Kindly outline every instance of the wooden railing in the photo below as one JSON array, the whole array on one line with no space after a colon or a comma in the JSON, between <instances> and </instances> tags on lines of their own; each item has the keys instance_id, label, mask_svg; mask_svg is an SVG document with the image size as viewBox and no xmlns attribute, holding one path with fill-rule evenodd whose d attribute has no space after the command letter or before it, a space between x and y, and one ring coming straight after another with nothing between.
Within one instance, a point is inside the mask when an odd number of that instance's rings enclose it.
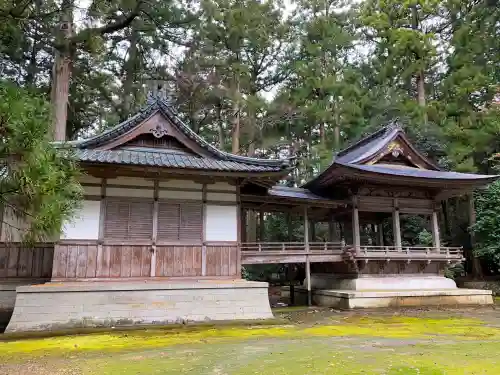
<instances>
[{"instance_id":1,"label":"wooden railing","mask_svg":"<svg viewBox=\"0 0 500 375\"><path fill-rule=\"evenodd\" d=\"M314 254L334 254L341 255L343 252L343 245L339 242L309 242L308 248L304 242L248 242L241 244L241 251L243 254L252 253L262 253L266 254L273 253L281 253L288 254L292 253L296 254L298 253L303 254L307 253Z\"/></svg>"},{"instance_id":2,"label":"wooden railing","mask_svg":"<svg viewBox=\"0 0 500 375\"><path fill-rule=\"evenodd\" d=\"M410 259L417 258L419 259L424 258L433 259L431 258L450 259L462 259L462 247L445 247L443 246L438 248L432 247L404 246L400 248L393 246L361 246L357 249L352 246L347 246L345 249L345 254L357 258L399 258Z\"/></svg>"},{"instance_id":3,"label":"wooden railing","mask_svg":"<svg viewBox=\"0 0 500 375\"><path fill-rule=\"evenodd\" d=\"M453 262L463 260L461 247L443 247L436 248L432 247L410 246L405 246L400 248L393 246L361 246L357 249L351 245L346 245L339 242L311 242L307 244L303 242L253 242L251 243L241 243L241 250L243 263L278 263L303 262L308 259L312 262L330 262L364 260L398 260L439 261Z\"/></svg>"}]
</instances>

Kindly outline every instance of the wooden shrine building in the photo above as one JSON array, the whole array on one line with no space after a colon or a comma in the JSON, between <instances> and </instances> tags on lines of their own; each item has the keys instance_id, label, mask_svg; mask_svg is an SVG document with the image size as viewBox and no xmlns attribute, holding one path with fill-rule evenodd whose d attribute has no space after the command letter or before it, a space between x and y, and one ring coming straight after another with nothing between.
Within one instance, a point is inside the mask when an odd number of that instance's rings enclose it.
<instances>
[{"instance_id":1,"label":"wooden shrine building","mask_svg":"<svg viewBox=\"0 0 500 375\"><path fill-rule=\"evenodd\" d=\"M302 263L306 269L305 285L296 292L313 303L344 307L386 306L396 304L491 303L491 292L457 289L453 281L442 276L445 266L462 261L462 249L441 244L437 203L450 197L469 193L475 188L493 181L496 177L442 171L414 148L398 125L386 127L342 151L328 168L300 188L290 188L277 184L294 168L290 160L266 160L234 155L216 149L188 128L161 98L152 98L144 109L121 124L89 139L69 142L85 174L81 181L85 195L79 214L62 228L60 239L28 249L15 242L19 235L2 228L2 241L11 240L0 248L0 309L6 317L12 314L7 331L45 330L72 327L170 323L192 321L268 318L272 316L267 295L267 283L241 280L241 266L247 264L282 263ZM303 217L303 241L271 243L247 229L248 211L256 211L261 220L275 211ZM400 215L427 215L430 219L434 243L420 246L405 246L401 240ZM323 222L329 229L329 239L316 240L314 227ZM392 238L383 235L382 224L389 217L392 223ZM4 210L4 220L12 220L8 210Z\"/></svg>"}]
</instances>

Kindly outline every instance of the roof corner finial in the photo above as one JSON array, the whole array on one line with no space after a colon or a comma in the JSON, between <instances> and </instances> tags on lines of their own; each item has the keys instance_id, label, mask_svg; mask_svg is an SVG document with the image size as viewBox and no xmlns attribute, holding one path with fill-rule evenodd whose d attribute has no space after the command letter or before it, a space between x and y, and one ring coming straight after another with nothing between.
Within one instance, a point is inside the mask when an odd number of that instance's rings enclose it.
<instances>
[{"instance_id":1,"label":"roof corner finial","mask_svg":"<svg viewBox=\"0 0 500 375\"><path fill-rule=\"evenodd\" d=\"M156 101L161 101L170 102L171 98L169 94L169 88L166 80L156 79L146 80L147 100L150 104Z\"/></svg>"}]
</instances>

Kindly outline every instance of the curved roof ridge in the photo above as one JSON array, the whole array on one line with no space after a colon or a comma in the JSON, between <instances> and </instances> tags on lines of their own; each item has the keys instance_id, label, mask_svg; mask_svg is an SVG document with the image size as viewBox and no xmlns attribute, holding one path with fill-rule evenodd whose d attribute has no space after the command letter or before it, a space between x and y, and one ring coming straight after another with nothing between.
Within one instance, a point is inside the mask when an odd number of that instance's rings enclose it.
<instances>
[{"instance_id":1,"label":"curved roof ridge","mask_svg":"<svg viewBox=\"0 0 500 375\"><path fill-rule=\"evenodd\" d=\"M337 153L338 157L342 156L353 150L353 149L376 139L386 136L391 132L395 130L398 131L402 131L402 128L395 119L388 124L375 131L371 133L366 136L362 137L342 150Z\"/></svg>"},{"instance_id":2,"label":"curved roof ridge","mask_svg":"<svg viewBox=\"0 0 500 375\"><path fill-rule=\"evenodd\" d=\"M136 114L131 116L125 120L110 128L101 133L95 135L85 139L68 142L77 147L82 148L91 147L99 144L103 141L105 141L113 137L115 133L128 131L151 115L154 110L158 109L158 108L156 103L149 103L147 106L139 110Z\"/></svg>"},{"instance_id":3,"label":"curved roof ridge","mask_svg":"<svg viewBox=\"0 0 500 375\"><path fill-rule=\"evenodd\" d=\"M186 124L180 119L176 111L166 102L164 98L157 96L149 96L147 106L141 109L134 115L101 133L85 139L67 142L65 144L81 149L89 149L97 147L103 143L123 134L129 131L146 119L158 111L167 118L183 133L188 137L210 153L213 157L218 158L224 161L229 161L243 163L251 165L277 167L284 169L291 167L291 159L263 159L245 156L235 155L218 149L205 140L197 134Z\"/></svg>"},{"instance_id":4,"label":"curved roof ridge","mask_svg":"<svg viewBox=\"0 0 500 375\"><path fill-rule=\"evenodd\" d=\"M157 101L160 111L178 126L181 131L201 146L224 160L240 162L243 162L247 164L276 166L280 165L285 168L290 166L290 159L263 159L232 154L218 149L205 140L196 133L179 118L175 111L163 99L158 97Z\"/></svg>"}]
</instances>

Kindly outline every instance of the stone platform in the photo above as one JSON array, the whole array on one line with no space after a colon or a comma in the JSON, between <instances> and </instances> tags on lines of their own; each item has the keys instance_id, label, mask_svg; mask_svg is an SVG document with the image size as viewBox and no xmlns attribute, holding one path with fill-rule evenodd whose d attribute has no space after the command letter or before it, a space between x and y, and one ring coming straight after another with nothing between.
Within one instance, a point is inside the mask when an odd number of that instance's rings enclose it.
<instances>
[{"instance_id":1,"label":"stone platform","mask_svg":"<svg viewBox=\"0 0 500 375\"><path fill-rule=\"evenodd\" d=\"M493 305L492 291L476 289L461 289L457 288L455 281L438 274L377 274L355 275L341 275L321 273L311 274L311 296L313 304L344 309L390 307L423 306ZM307 289L303 286L295 288L295 302L301 304L307 304ZM284 288L284 297L289 296L289 288Z\"/></svg>"},{"instance_id":2,"label":"stone platform","mask_svg":"<svg viewBox=\"0 0 500 375\"><path fill-rule=\"evenodd\" d=\"M37 284L45 282L45 280L37 279L15 279L11 280L0 280L0 330L7 326L14 309L16 297L16 288L22 286Z\"/></svg>"},{"instance_id":3,"label":"stone platform","mask_svg":"<svg viewBox=\"0 0 500 375\"><path fill-rule=\"evenodd\" d=\"M268 284L263 282L252 282L241 280L205 280L201 281L107 281L60 283L51 283L18 287L14 311L5 332L37 331L91 327L122 326L156 324L160 325L191 322L210 321L267 319L273 317L268 298Z\"/></svg>"},{"instance_id":4,"label":"stone platform","mask_svg":"<svg viewBox=\"0 0 500 375\"><path fill-rule=\"evenodd\" d=\"M314 290L312 293L312 300L314 305L332 307L343 309L370 308L424 306L446 306L489 305L493 304L492 292L487 290L465 289L457 289L429 290L401 290L379 291L324 290ZM295 294L296 302L300 304L307 304L307 290L302 287L295 289Z\"/></svg>"}]
</instances>

